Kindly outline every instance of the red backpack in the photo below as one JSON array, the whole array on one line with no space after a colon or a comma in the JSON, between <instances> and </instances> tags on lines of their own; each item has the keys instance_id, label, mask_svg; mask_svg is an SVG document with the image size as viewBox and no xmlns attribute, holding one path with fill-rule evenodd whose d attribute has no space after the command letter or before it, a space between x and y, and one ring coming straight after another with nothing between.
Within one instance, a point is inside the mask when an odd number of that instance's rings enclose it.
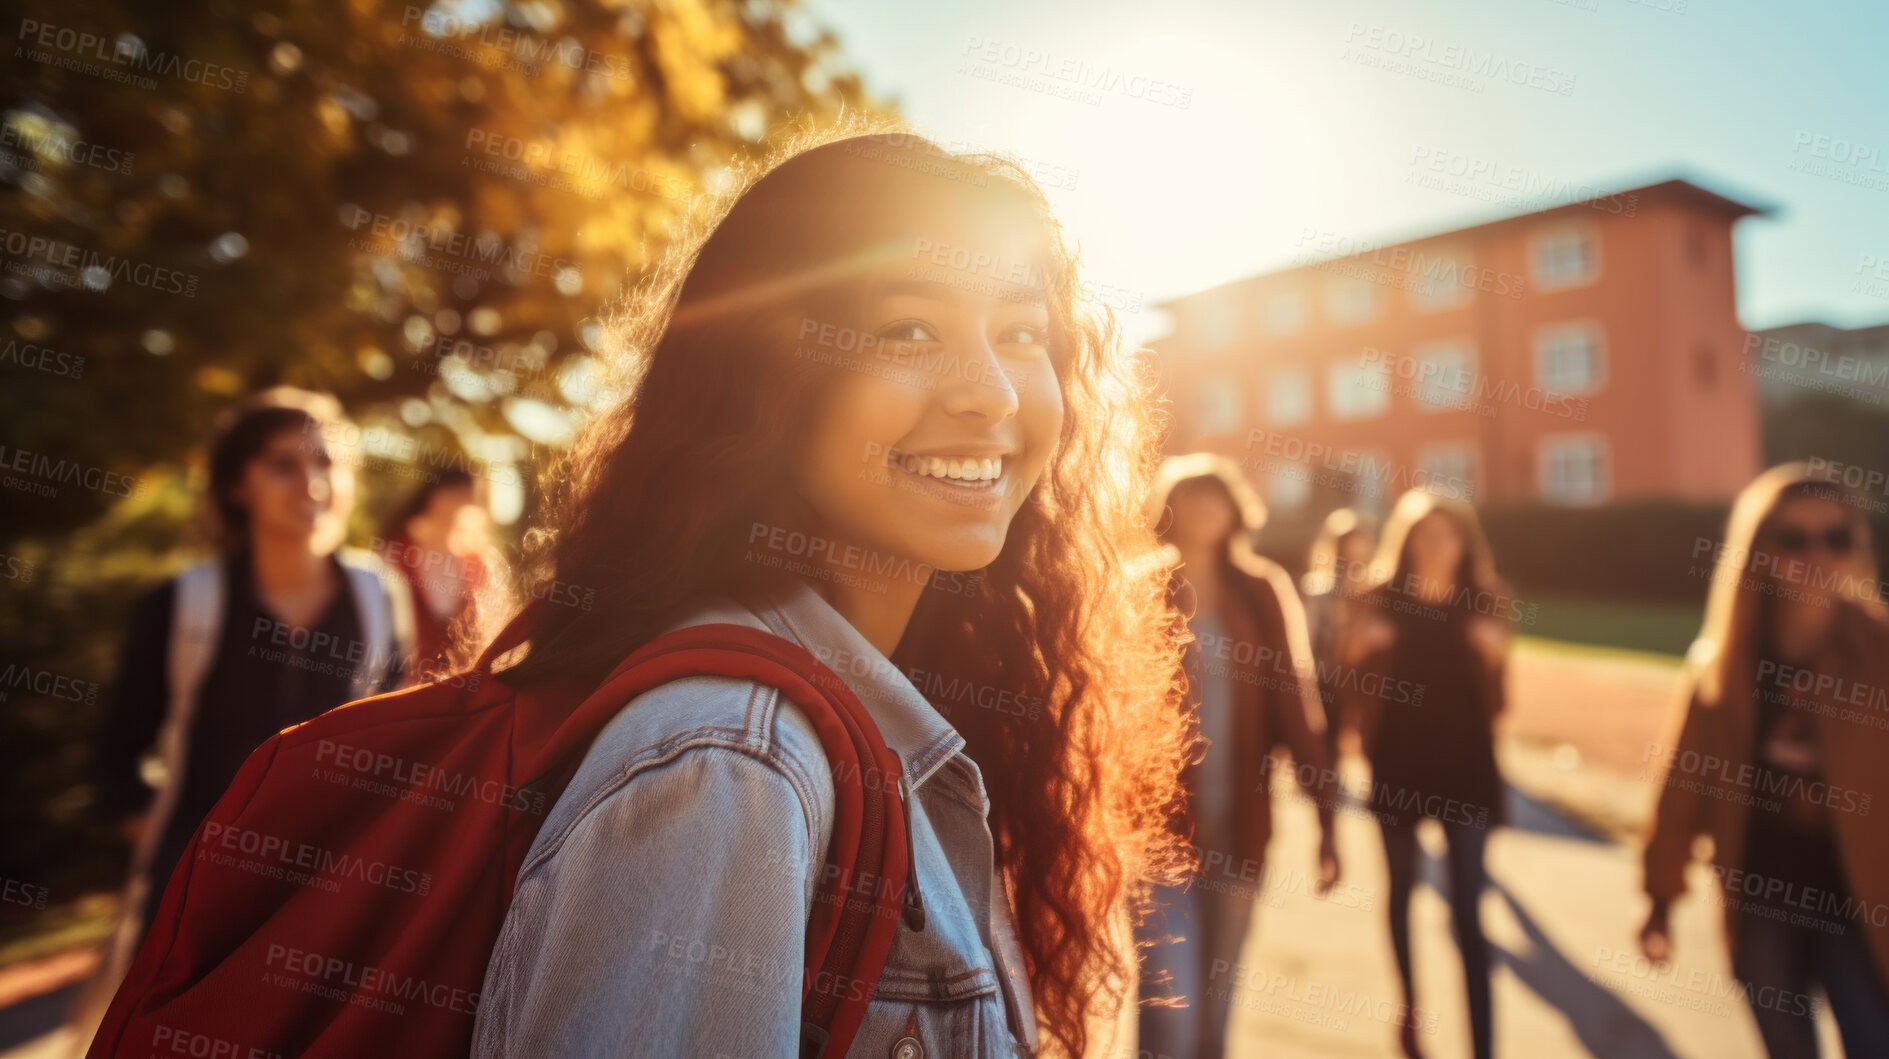
<instances>
[{"instance_id":1,"label":"red backpack","mask_svg":"<svg viewBox=\"0 0 1889 1059\"><path fill-rule=\"evenodd\" d=\"M634 696L670 681L703 674L744 678L777 688L810 717L832 768L837 804L827 861L808 926L802 993L802 1056L845 1055L891 948L911 863L904 788L868 778L903 775L900 763L851 689L809 653L781 637L738 625L702 625L664 635L633 653L594 691L513 690L491 676L492 649L471 674L355 702L275 735L250 755L174 870L147 935L91 1046L88 1058L160 1054L338 1057L398 1055L406 1059L468 1055L486 965L507 913L518 871L542 823L602 727Z\"/></svg>"}]
</instances>

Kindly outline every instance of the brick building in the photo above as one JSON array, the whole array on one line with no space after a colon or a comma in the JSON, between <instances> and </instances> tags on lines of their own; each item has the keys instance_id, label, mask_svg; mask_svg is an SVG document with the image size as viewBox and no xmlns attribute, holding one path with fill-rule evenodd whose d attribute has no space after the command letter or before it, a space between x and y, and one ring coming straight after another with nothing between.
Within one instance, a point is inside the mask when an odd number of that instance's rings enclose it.
<instances>
[{"instance_id":1,"label":"brick building","mask_svg":"<svg viewBox=\"0 0 1889 1059\"><path fill-rule=\"evenodd\" d=\"M1592 505L1645 497L1727 498L1760 469L1760 423L1751 372L1742 369L1746 336L1735 315L1732 227L1742 217L1768 212L1679 179L1403 242L1378 244L1307 229L1292 267L1187 295L1164 304L1175 320L1171 335L1155 342L1173 405L1172 450L1211 449L1239 458L1277 510L1352 503L1380 507L1409 485L1427 485L1477 501Z\"/></svg>"}]
</instances>

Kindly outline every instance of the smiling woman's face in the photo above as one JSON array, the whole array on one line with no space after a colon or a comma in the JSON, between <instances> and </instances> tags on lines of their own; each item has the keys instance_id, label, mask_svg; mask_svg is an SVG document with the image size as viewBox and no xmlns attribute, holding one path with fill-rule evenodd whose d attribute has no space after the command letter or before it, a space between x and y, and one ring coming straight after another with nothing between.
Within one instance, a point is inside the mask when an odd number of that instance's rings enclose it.
<instances>
[{"instance_id":1,"label":"smiling woman's face","mask_svg":"<svg viewBox=\"0 0 1889 1059\"><path fill-rule=\"evenodd\" d=\"M857 319L796 321L793 355L824 367L813 419L791 464L790 480L811 525L801 528L828 538L824 545L866 549L855 570L901 558L951 572L980 569L998 557L1012 519L1040 478L1060 437L1064 408L1049 344L1050 317L1041 293L1026 283L1037 276L1037 248L1027 236L961 227L914 243L915 253L870 277Z\"/></svg>"}]
</instances>

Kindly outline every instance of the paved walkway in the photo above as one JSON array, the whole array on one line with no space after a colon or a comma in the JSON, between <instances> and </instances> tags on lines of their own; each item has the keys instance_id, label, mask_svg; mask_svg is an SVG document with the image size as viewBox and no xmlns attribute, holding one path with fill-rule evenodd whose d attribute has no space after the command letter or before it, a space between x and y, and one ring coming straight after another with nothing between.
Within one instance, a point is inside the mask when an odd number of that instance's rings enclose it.
<instances>
[{"instance_id":1,"label":"paved walkway","mask_svg":"<svg viewBox=\"0 0 1889 1059\"><path fill-rule=\"evenodd\" d=\"M1693 899L1679 903L1674 914L1676 966L1661 977L1634 956L1637 927L1644 913L1636 849L1585 830L1557 812L1511 790L1512 825L1492 834L1488 855L1492 884L1481 903L1484 926L1496 951L1493 989L1497 1056L1617 1059L1763 1059L1755 1028L1732 979L1714 910ZM1362 813L1340 813L1338 827L1347 888L1333 900L1314 897L1304 882L1312 867L1316 822L1308 803L1281 789L1269 870L1273 884L1246 943L1243 962L1255 969L1235 1016L1233 1057L1374 1057L1398 1055L1391 1014L1400 1000L1384 911L1385 865L1374 822ZM1462 977L1440 888L1441 832L1424 834L1426 857L1411 916L1423 1049L1433 1059L1470 1055ZM1842 1056L1832 1026L1825 1025L1825 1056ZM1694 888L1707 885L1702 868Z\"/></svg>"},{"instance_id":2,"label":"paved walkway","mask_svg":"<svg viewBox=\"0 0 1889 1059\"><path fill-rule=\"evenodd\" d=\"M1633 957L1635 932L1644 910L1634 833L1642 826L1652 790L1640 771L1647 744L1662 738L1677 700L1678 669L1657 659L1523 643L1511 657L1511 710L1503 725L1502 765L1511 780L1511 826L1491 836L1489 862L1493 884L1483 899L1483 923L1496 949L1495 1018L1498 1056L1618 1059L1763 1059L1752 1023L1730 977L1714 910L1693 899L1675 909L1677 973L1657 976ZM1384 866L1375 823L1364 813L1342 813L1339 828L1346 883L1331 900L1310 894L1315 822L1310 807L1288 789L1277 794L1276 834L1269 860L1269 885L1241 962L1252 969L1236 1010L1234 1058L1396 1056L1393 1012L1399 1000L1384 911ZM1413 934L1425 1050L1434 1059L1469 1055L1460 970L1440 892L1441 834L1424 835L1428 855L1413 907ZM50 1059L59 1053L48 1029L71 994L52 980L81 969L70 957L38 970L51 994L28 989L0 1013L2 1059ZM1832 1027L1826 1026L1825 1056L1841 1056ZM1365 782L1354 761L1346 767L1354 790Z\"/></svg>"},{"instance_id":3,"label":"paved walkway","mask_svg":"<svg viewBox=\"0 0 1889 1059\"><path fill-rule=\"evenodd\" d=\"M1584 764L1638 772L1648 742L1666 738L1669 719L1676 715L1681 686L1678 659L1525 640L1515 643L1509 658L1509 710L1503 725L1505 732L1525 740L1573 747Z\"/></svg>"}]
</instances>

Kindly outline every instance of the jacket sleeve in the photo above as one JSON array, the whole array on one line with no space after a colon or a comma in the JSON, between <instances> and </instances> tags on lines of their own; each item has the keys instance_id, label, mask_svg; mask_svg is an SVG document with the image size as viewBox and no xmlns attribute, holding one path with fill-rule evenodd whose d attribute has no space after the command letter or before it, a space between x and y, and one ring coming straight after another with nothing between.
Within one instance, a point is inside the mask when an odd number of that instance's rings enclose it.
<instances>
[{"instance_id":1,"label":"jacket sleeve","mask_svg":"<svg viewBox=\"0 0 1889 1059\"><path fill-rule=\"evenodd\" d=\"M1317 678L1304 612L1290 579L1276 566L1255 574L1257 601L1270 612L1258 616L1265 628L1279 630L1280 648L1284 653L1279 669L1292 672L1291 680L1281 679L1268 696L1278 728L1296 763L1313 767L1294 770L1304 791L1321 807L1321 816L1328 815L1337 793L1324 735L1327 719L1319 694Z\"/></svg>"},{"instance_id":2,"label":"jacket sleeve","mask_svg":"<svg viewBox=\"0 0 1889 1059\"><path fill-rule=\"evenodd\" d=\"M107 705L93 738L91 769L96 795L93 814L100 823L111 824L147 809L155 793L141 777L141 759L155 741L168 708L169 688L168 657L175 582L169 582L139 599L132 607Z\"/></svg>"},{"instance_id":3,"label":"jacket sleeve","mask_svg":"<svg viewBox=\"0 0 1889 1059\"><path fill-rule=\"evenodd\" d=\"M825 859L812 812L785 771L767 761L725 747L697 746L632 776L586 811L543 860L528 866L487 971L473 1053L477 1056L797 1055L806 925L811 905L813 858Z\"/></svg>"},{"instance_id":4,"label":"jacket sleeve","mask_svg":"<svg viewBox=\"0 0 1889 1059\"><path fill-rule=\"evenodd\" d=\"M1507 711L1508 701L1507 676L1508 672L1507 653L1506 648L1504 653L1492 662L1486 662L1482 672L1484 684L1485 704L1489 718L1493 723Z\"/></svg>"},{"instance_id":5,"label":"jacket sleeve","mask_svg":"<svg viewBox=\"0 0 1889 1059\"><path fill-rule=\"evenodd\" d=\"M1669 901L1685 894L1685 872L1691 860L1694 840L1708 825L1705 803L1705 777L1675 776L1673 763L1696 751L1702 755L1716 752L1720 745L1719 730L1724 720L1722 711L1700 703L1695 677L1689 677L1683 715L1680 719L1677 736L1660 749L1656 802L1650 830L1643 853L1644 890L1656 900Z\"/></svg>"}]
</instances>

